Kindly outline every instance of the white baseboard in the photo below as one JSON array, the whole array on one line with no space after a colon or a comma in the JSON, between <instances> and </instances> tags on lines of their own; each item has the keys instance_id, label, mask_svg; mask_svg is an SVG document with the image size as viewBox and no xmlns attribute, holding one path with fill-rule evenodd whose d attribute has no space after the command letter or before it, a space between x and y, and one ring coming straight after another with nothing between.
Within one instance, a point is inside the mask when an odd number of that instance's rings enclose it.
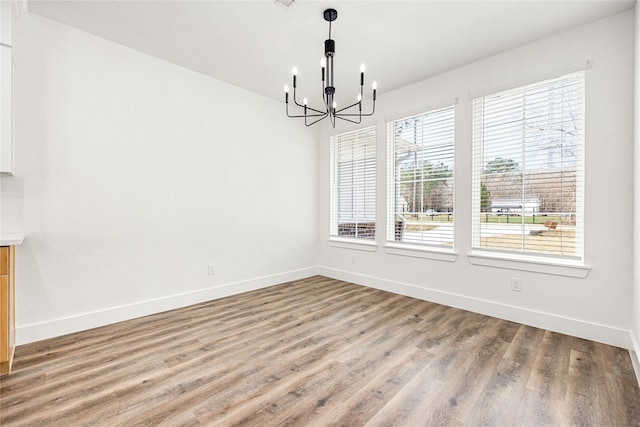
<instances>
[{"instance_id":1,"label":"white baseboard","mask_svg":"<svg viewBox=\"0 0 640 427\"><path fill-rule=\"evenodd\" d=\"M630 331L586 321L518 307L501 304L493 301L485 300L423 287L340 270L323 267L319 267L319 274L329 277L354 283L390 292L433 302L470 311L516 322L531 326L554 331L627 349L632 349L631 335Z\"/></svg>"},{"instance_id":2,"label":"white baseboard","mask_svg":"<svg viewBox=\"0 0 640 427\"><path fill-rule=\"evenodd\" d=\"M161 312L221 298L312 276L319 274L316 266L303 269L231 283L185 293L177 294L155 299L57 319L44 322L19 326L16 331L17 345L24 344L106 325Z\"/></svg>"},{"instance_id":3,"label":"white baseboard","mask_svg":"<svg viewBox=\"0 0 640 427\"><path fill-rule=\"evenodd\" d=\"M246 292L294 280L299 280L319 274L329 277L354 283L361 285L483 314L603 343L629 349L636 373L640 383L640 347L630 331L562 316L505 305L490 301L365 275L324 267L311 267L232 283L165 297L52 320L44 322L19 326L16 333L18 346L24 344L110 324Z\"/></svg>"},{"instance_id":4,"label":"white baseboard","mask_svg":"<svg viewBox=\"0 0 640 427\"><path fill-rule=\"evenodd\" d=\"M632 344L630 351L629 350L631 359L638 382L640 385L640 347L638 342L636 339L634 334L630 331L630 337Z\"/></svg>"}]
</instances>

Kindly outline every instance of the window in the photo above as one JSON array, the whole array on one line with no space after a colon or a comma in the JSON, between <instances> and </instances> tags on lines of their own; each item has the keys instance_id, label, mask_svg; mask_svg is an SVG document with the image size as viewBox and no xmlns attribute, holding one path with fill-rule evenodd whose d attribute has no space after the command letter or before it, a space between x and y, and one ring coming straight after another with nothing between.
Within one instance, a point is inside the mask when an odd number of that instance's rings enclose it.
<instances>
[{"instance_id":1,"label":"window","mask_svg":"<svg viewBox=\"0 0 640 427\"><path fill-rule=\"evenodd\" d=\"M455 107L451 106L422 114L393 121L388 123L388 214L387 241L392 242L400 242L404 244L435 248L453 251L454 231L454 149L455 127Z\"/></svg>"},{"instance_id":2,"label":"window","mask_svg":"<svg viewBox=\"0 0 640 427\"><path fill-rule=\"evenodd\" d=\"M375 239L376 179L376 131L374 126L360 130L346 133L331 138L331 200L330 233L332 237L340 237L362 239Z\"/></svg>"},{"instance_id":3,"label":"window","mask_svg":"<svg viewBox=\"0 0 640 427\"><path fill-rule=\"evenodd\" d=\"M473 99L473 239L472 246L474 250L525 256L529 258L540 257L582 261L583 254L584 100L584 71L514 89Z\"/></svg>"}]
</instances>

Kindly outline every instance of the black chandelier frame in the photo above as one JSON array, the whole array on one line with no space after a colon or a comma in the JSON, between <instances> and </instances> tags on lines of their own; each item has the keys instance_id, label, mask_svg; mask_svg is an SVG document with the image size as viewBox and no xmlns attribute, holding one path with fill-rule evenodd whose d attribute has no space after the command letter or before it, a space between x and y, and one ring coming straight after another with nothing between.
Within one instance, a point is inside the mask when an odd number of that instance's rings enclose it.
<instances>
[{"instance_id":1,"label":"black chandelier frame","mask_svg":"<svg viewBox=\"0 0 640 427\"><path fill-rule=\"evenodd\" d=\"M289 88L285 85L285 95L286 113L289 118L304 118L305 124L308 127L328 117L333 127L335 128L337 119L357 124L361 123L362 117L372 116L375 112L375 108L377 84L373 81L372 108L370 113L362 113L362 103L364 92L364 64L361 65L360 72L360 92L357 102L343 108L337 109L337 105L335 100L334 71L335 42L331 37L331 23L337 19L337 11L334 9L326 9L323 14L325 21L329 22L329 37L324 43L324 56L321 63L324 110L313 108L308 105L307 98L304 98L303 103L298 102L296 95L297 81L297 68L293 66L293 103L298 107L303 109L303 114L291 114L289 111ZM358 113L348 111L358 106Z\"/></svg>"}]
</instances>

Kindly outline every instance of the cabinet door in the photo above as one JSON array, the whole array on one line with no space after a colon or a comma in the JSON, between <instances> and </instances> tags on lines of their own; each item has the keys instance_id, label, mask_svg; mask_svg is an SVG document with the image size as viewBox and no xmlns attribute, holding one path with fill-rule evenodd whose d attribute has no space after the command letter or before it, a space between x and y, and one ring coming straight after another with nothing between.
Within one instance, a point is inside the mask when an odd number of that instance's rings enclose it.
<instances>
[{"instance_id":1,"label":"cabinet door","mask_svg":"<svg viewBox=\"0 0 640 427\"><path fill-rule=\"evenodd\" d=\"M9 324L11 307L9 281L9 275L0 275L0 363L9 361L10 350L10 342L12 338L10 335L10 329Z\"/></svg>"},{"instance_id":2,"label":"cabinet door","mask_svg":"<svg viewBox=\"0 0 640 427\"><path fill-rule=\"evenodd\" d=\"M0 1L0 43L9 46L13 46L13 1Z\"/></svg>"},{"instance_id":3,"label":"cabinet door","mask_svg":"<svg viewBox=\"0 0 640 427\"><path fill-rule=\"evenodd\" d=\"M8 246L3 246L1 247L0 248L0 275L8 275L10 272L10 247Z\"/></svg>"},{"instance_id":4,"label":"cabinet door","mask_svg":"<svg viewBox=\"0 0 640 427\"><path fill-rule=\"evenodd\" d=\"M0 45L0 173L4 173L13 174L13 157L14 153L13 128L13 103L12 48L5 45Z\"/></svg>"}]
</instances>

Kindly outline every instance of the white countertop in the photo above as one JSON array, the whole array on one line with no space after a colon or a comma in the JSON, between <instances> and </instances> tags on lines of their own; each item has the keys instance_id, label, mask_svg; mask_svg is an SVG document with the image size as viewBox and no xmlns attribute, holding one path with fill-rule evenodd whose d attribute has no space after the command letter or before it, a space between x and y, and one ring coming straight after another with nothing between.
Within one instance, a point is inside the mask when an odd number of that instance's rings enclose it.
<instances>
[{"instance_id":1,"label":"white countertop","mask_svg":"<svg viewBox=\"0 0 640 427\"><path fill-rule=\"evenodd\" d=\"M0 246L12 246L21 245L25 239L25 235L22 233L2 233L0 236Z\"/></svg>"}]
</instances>

